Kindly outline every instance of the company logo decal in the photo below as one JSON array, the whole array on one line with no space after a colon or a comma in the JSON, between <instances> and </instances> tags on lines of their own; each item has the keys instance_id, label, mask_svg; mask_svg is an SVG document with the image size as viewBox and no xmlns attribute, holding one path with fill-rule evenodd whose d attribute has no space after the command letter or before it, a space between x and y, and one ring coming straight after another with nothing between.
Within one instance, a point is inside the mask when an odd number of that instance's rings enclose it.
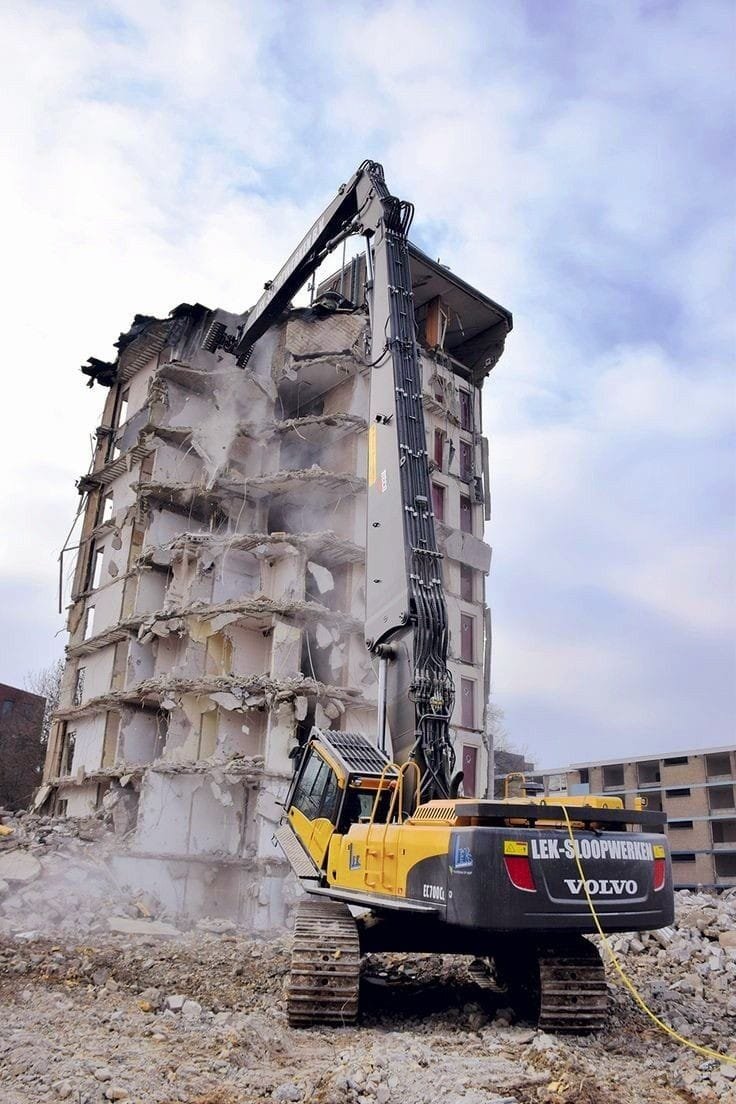
<instances>
[{"instance_id":1,"label":"company logo decal","mask_svg":"<svg viewBox=\"0 0 736 1104\"><path fill-rule=\"evenodd\" d=\"M638 883L632 879L623 880L615 879L586 879L585 887L589 896L635 896L638 892ZM572 895L576 896L580 895L583 889L583 882L579 879L564 879L565 884Z\"/></svg>"},{"instance_id":2,"label":"company logo decal","mask_svg":"<svg viewBox=\"0 0 736 1104\"><path fill-rule=\"evenodd\" d=\"M469 871L473 869L473 855L471 849L461 844L461 839L455 838L452 866L455 871Z\"/></svg>"},{"instance_id":3,"label":"company logo decal","mask_svg":"<svg viewBox=\"0 0 736 1104\"><path fill-rule=\"evenodd\" d=\"M576 857L584 859L641 860L653 861L654 851L651 843L647 841L584 838L573 841L568 838L564 840L556 838L531 838L531 855L532 859L553 860L570 860Z\"/></svg>"}]
</instances>

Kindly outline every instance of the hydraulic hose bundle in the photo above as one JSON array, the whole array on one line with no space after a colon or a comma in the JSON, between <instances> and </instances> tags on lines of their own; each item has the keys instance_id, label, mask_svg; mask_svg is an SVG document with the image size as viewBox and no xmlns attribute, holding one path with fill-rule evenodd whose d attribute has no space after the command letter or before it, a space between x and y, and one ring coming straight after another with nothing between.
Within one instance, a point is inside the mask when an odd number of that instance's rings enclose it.
<instances>
[{"instance_id":1,"label":"hydraulic hose bundle","mask_svg":"<svg viewBox=\"0 0 736 1104\"><path fill-rule=\"evenodd\" d=\"M387 332L387 345L393 367L405 545L407 549L411 620L414 624L414 670L410 693L415 705L417 738L413 754L423 775L422 800L449 796L456 758L448 730L455 697L453 680L447 666L448 618L441 571L441 554L437 551L429 474L422 395L421 367L416 342L414 308L407 236L413 216L413 206L388 194L381 166L371 161L362 165L382 203L389 284L390 315Z\"/></svg>"}]
</instances>

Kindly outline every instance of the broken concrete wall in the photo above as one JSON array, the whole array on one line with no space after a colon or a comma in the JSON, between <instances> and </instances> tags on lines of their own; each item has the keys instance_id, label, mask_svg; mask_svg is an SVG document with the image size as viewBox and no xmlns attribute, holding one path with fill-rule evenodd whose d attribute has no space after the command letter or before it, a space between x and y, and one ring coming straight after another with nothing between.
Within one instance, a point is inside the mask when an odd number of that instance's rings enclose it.
<instances>
[{"instance_id":1,"label":"broken concrete wall","mask_svg":"<svg viewBox=\"0 0 736 1104\"><path fill-rule=\"evenodd\" d=\"M288 869L272 838L291 773L290 751L314 724L374 734L376 677L363 641L366 437L370 371L363 352L366 320L362 311L319 318L313 311L295 311L262 338L244 370L227 353L205 353L200 342L208 322L224 313L178 307L170 320L150 320L122 338L92 471L86 479L88 501L69 623L70 647L59 712L45 767L53 802L75 817L108 808L130 848L118 858L122 871L138 870L140 886L152 885L174 911L229 914L260 927L282 922L295 893ZM475 751L478 777L483 777L483 579L489 551L482 541L484 507L478 489L481 455L479 391L454 375L459 367L441 356L426 359L424 370L429 455L440 430L448 446L432 478L445 489L445 511L437 526L448 557L444 564L452 636L450 656L458 690L456 726L458 758ZM478 573L470 592L459 561ZM95 606L93 630L86 631L89 607Z\"/></svg>"}]
</instances>

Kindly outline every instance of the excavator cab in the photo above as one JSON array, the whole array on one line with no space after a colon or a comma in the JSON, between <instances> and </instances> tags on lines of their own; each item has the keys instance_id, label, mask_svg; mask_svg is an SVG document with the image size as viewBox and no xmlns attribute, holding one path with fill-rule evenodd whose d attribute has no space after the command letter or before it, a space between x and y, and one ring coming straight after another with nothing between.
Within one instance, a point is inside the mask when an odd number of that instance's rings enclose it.
<instances>
[{"instance_id":1,"label":"excavator cab","mask_svg":"<svg viewBox=\"0 0 736 1104\"><path fill-rule=\"evenodd\" d=\"M397 772L387 768L388 759L363 737L356 734L332 731L326 733L314 727L307 743L296 752L299 759L285 803L287 822L316 867L324 870L329 844L334 834L345 834L353 824L383 823L391 813L391 796L395 781L390 775Z\"/></svg>"},{"instance_id":2,"label":"excavator cab","mask_svg":"<svg viewBox=\"0 0 736 1104\"><path fill-rule=\"evenodd\" d=\"M305 747L286 802L288 822L317 867L322 867L329 842L336 827L346 785L346 777L329 758L325 748L310 740Z\"/></svg>"}]
</instances>

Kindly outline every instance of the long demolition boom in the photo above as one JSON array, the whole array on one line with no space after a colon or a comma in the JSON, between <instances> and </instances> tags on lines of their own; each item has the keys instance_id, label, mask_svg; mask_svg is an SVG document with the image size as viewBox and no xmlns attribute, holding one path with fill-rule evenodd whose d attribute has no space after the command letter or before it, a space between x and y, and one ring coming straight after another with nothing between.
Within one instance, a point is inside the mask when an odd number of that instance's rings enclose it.
<instances>
[{"instance_id":1,"label":"long demolition boom","mask_svg":"<svg viewBox=\"0 0 736 1104\"><path fill-rule=\"evenodd\" d=\"M414 206L389 194L381 164L366 160L318 218L233 336L219 323L212 326L204 342L209 351L222 347L233 353L241 367L246 365L255 343L276 320L326 256L346 237L359 234L366 238L369 277L367 283L371 366L366 553L366 644L379 666L379 741L383 742L386 722L390 730L394 756L401 762L410 757L417 761L423 780L421 800L451 796L455 758L448 727L454 704L454 684L447 665L448 618L433 516L408 241ZM398 533L403 534L403 557L397 552Z\"/></svg>"}]
</instances>

